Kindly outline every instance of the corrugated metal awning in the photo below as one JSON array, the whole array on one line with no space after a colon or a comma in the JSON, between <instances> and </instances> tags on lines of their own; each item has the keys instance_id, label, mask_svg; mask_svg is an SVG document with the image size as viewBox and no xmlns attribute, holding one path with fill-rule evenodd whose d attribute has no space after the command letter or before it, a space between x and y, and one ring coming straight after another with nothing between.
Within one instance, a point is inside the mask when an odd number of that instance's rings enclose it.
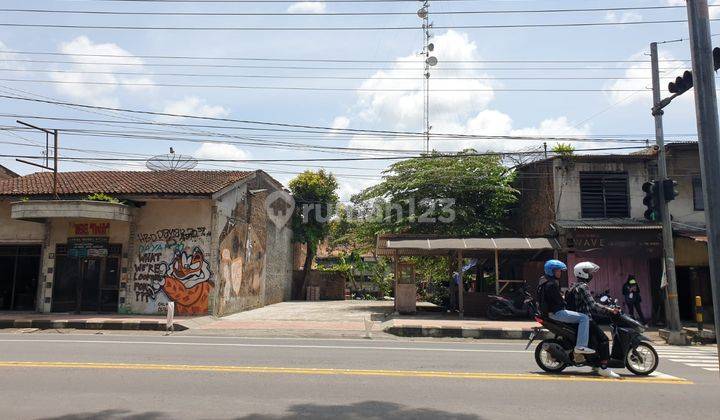
<instances>
[{"instance_id":1,"label":"corrugated metal awning","mask_svg":"<svg viewBox=\"0 0 720 420\"><path fill-rule=\"evenodd\" d=\"M450 239L388 239L386 247L389 249L410 249L431 251L432 250L478 250L482 251L491 250L545 250L560 249L559 243L555 239L541 238L452 238Z\"/></svg>"}]
</instances>

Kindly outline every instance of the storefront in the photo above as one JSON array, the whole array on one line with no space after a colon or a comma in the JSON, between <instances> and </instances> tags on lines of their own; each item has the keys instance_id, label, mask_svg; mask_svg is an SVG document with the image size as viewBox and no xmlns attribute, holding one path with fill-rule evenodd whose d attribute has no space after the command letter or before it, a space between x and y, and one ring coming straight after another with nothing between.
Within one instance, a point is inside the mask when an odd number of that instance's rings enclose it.
<instances>
[{"instance_id":1,"label":"storefront","mask_svg":"<svg viewBox=\"0 0 720 420\"><path fill-rule=\"evenodd\" d=\"M624 223L622 226L603 224L592 225L585 222L581 223L558 222L561 242L567 255L570 285L576 281L571 269L579 262L590 261L602 267L590 284L591 291L598 295L608 290L611 296L623 302L622 289L630 274L637 279L642 298L641 307L645 318L664 319L660 287L660 281L662 273L662 239L660 226L654 225Z\"/></svg>"},{"instance_id":2,"label":"storefront","mask_svg":"<svg viewBox=\"0 0 720 420\"><path fill-rule=\"evenodd\" d=\"M41 245L0 245L0 310L35 311L38 287L38 280L40 273Z\"/></svg>"}]
</instances>

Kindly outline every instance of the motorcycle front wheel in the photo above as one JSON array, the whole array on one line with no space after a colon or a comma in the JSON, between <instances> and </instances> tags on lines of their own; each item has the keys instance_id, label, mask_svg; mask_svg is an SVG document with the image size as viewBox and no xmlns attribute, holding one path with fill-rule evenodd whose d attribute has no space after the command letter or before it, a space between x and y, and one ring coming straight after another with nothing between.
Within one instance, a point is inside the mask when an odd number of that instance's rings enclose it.
<instances>
[{"instance_id":1,"label":"motorcycle front wheel","mask_svg":"<svg viewBox=\"0 0 720 420\"><path fill-rule=\"evenodd\" d=\"M535 360L538 366L544 371L552 373L558 373L564 370L567 366L567 364L554 358L547 348L550 346L557 346L562 349L561 344L555 340L544 340L538 344L535 350Z\"/></svg>"},{"instance_id":2,"label":"motorcycle front wheel","mask_svg":"<svg viewBox=\"0 0 720 420\"><path fill-rule=\"evenodd\" d=\"M629 349L625 358L625 364L627 369L636 375L643 376L649 375L657 369L659 362L659 357L653 346L648 343L642 342L637 344L634 348Z\"/></svg>"}]
</instances>

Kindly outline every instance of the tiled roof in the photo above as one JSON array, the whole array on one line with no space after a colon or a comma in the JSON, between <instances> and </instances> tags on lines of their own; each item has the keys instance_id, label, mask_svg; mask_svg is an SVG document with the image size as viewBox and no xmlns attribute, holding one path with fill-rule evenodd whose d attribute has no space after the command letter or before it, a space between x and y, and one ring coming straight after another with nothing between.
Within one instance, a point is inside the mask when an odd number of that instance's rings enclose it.
<instances>
[{"instance_id":1,"label":"tiled roof","mask_svg":"<svg viewBox=\"0 0 720 420\"><path fill-rule=\"evenodd\" d=\"M247 177L254 172L245 171L85 171L81 172L58 172L58 194L65 195L91 194L96 193L135 195L152 195L156 194L181 195L210 195L237 181ZM53 186L53 174L49 172L41 172L10 179L0 180L0 196L18 196L47 195L52 194Z\"/></svg>"}]
</instances>

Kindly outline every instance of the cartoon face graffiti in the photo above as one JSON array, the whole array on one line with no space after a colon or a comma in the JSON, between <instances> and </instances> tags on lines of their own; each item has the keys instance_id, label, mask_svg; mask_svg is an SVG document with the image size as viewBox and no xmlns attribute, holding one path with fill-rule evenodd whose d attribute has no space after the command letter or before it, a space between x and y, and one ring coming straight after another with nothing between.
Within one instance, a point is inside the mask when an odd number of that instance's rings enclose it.
<instances>
[{"instance_id":1,"label":"cartoon face graffiti","mask_svg":"<svg viewBox=\"0 0 720 420\"><path fill-rule=\"evenodd\" d=\"M214 285L208 261L206 260L203 252L199 247L195 247L189 255L187 250L176 251L172 261L168 264L164 264L165 268L165 273L159 281L154 282L153 287L156 293L162 290L170 301L176 302L176 315L202 315L208 313L208 300L211 290Z\"/></svg>"}]
</instances>

